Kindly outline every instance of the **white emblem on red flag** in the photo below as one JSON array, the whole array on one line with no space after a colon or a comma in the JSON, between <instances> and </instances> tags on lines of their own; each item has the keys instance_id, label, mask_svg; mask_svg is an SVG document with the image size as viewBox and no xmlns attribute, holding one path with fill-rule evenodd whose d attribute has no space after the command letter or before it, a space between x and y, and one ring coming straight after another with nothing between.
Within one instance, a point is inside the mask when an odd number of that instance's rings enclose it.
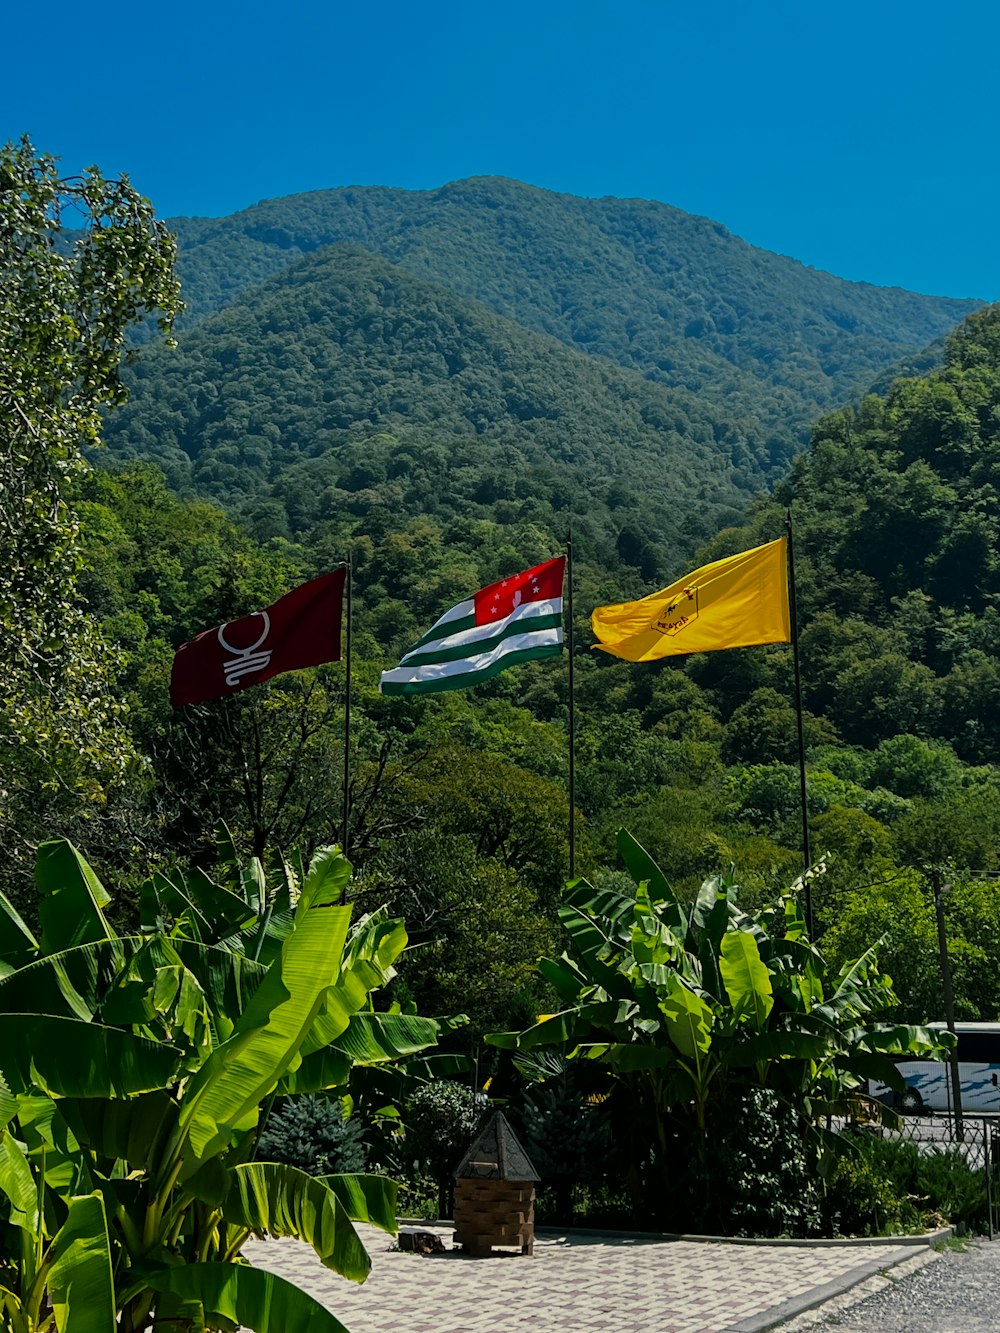
<instances>
[{"instance_id":1,"label":"white emblem on red flag","mask_svg":"<svg viewBox=\"0 0 1000 1333\"><path fill-rule=\"evenodd\" d=\"M242 677L264 669L271 663L272 650L258 651L269 635L271 626L270 618L267 611L262 611L243 618L239 621L232 621L220 626L217 632L218 641L225 650L235 655L232 659L223 663L226 685L231 687L237 684ZM227 642L224 632L234 625L258 616L263 620L263 631L254 643L244 648L238 648Z\"/></svg>"}]
</instances>

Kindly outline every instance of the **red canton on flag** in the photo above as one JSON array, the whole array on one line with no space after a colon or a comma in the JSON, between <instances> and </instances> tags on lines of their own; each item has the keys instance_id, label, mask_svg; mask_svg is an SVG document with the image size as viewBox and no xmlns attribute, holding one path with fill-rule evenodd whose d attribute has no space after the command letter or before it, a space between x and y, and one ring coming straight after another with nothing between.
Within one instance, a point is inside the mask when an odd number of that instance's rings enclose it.
<instances>
[{"instance_id":1,"label":"red canton on flag","mask_svg":"<svg viewBox=\"0 0 1000 1333\"><path fill-rule=\"evenodd\" d=\"M485 587L446 611L423 637L405 653L398 668L381 673L380 692L389 695L413 695L471 687L494 677L498 672L516 664L559 654L563 647L562 595L566 557L562 556Z\"/></svg>"},{"instance_id":2,"label":"red canton on flag","mask_svg":"<svg viewBox=\"0 0 1000 1333\"><path fill-rule=\"evenodd\" d=\"M233 694L287 672L339 660L341 653L341 622L346 569L335 570L294 589L267 608L206 631L180 647L174 659L171 677L171 703L175 708Z\"/></svg>"},{"instance_id":3,"label":"red canton on flag","mask_svg":"<svg viewBox=\"0 0 1000 1333\"><path fill-rule=\"evenodd\" d=\"M474 598L476 624L480 625L507 618L519 606L529 602L561 599L564 575L564 560L561 558L501 580L475 593Z\"/></svg>"}]
</instances>

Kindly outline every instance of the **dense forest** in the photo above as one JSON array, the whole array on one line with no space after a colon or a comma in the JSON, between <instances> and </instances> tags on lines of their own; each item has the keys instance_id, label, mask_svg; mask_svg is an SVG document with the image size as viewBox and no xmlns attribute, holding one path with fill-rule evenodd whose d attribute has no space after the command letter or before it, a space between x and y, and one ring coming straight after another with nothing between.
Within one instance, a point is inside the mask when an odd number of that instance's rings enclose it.
<instances>
[{"instance_id":1,"label":"dense forest","mask_svg":"<svg viewBox=\"0 0 1000 1333\"><path fill-rule=\"evenodd\" d=\"M344 665L284 677L227 701L170 712L167 683L176 646L201 630L257 608L351 555L355 597L351 849L360 901L405 915L413 941L396 988L428 1012L469 1011L473 1034L516 1025L550 1003L532 961L559 943L555 907L568 864L566 658L508 671L474 692L400 700L381 697L377 678L450 605L497 578L558 554L573 527L577 730L577 868L600 884L616 882L615 830L624 825L651 851L682 895L732 864L750 906L802 868L790 651L783 647L738 650L634 666L591 652L591 608L653 590L702 562L775 537L794 514L812 845L826 867L813 884L818 923L835 958L855 955L887 930L883 956L909 1018L939 1015L929 868L949 867L958 1002L966 1018L1000 1013L1000 899L993 884L1000 831L1000 579L996 474L1000 435L1000 308L975 311L938 346L930 346L970 305L852 286L752 250L709 224L657 206L556 199L523 189L509 183L471 182L429 197L343 191L180 229L190 317L177 348L148 346L125 375L131 398L106 418L106 447L74 481L81 604L102 627L120 744L114 777L102 786L52 779L10 809L19 832L0 873L9 896L21 904L28 851L46 832L67 832L120 887L119 912L148 866L190 859L211 868L221 820L244 851L316 846L342 837ZM611 303L604 280L626 248L661 293L658 337L691 346L681 375L622 352L620 313L644 309L634 274ZM665 256L687 238L686 273L747 306L729 332L680 326ZM578 301L602 317L593 344L550 314L563 269L595 278ZM819 419L808 447L791 462L810 403L842 401L877 375L877 390ZM810 368L780 440L769 424L791 400L761 385L791 384L797 347ZM584 261L566 229L605 229L607 265ZM367 219L364 235L331 235L331 215ZM390 202L407 243L384 240Z\"/></svg>"},{"instance_id":2,"label":"dense forest","mask_svg":"<svg viewBox=\"0 0 1000 1333\"><path fill-rule=\"evenodd\" d=\"M458 501L441 513L427 471L408 471L405 498L353 506L346 489L334 511L315 511L315 489L305 486L298 531L261 540L235 527L214 507L173 497L156 470L130 467L116 474L91 473L86 490L90 598L129 657L130 714L139 751L155 756L146 798L150 850L190 849L220 815L247 838L320 841L339 833L343 674L339 665L172 718L165 699L172 647L199 628L260 604L351 550L356 567L357 733L354 851L365 901L391 900L424 942L403 973L420 1003L467 1004L480 1030L541 1002L529 964L553 937L552 909L566 866L566 672L558 661L517 669L472 693L408 700L381 698L376 676L451 603L500 575L558 552L559 529L527 520L503 498L460 517ZM779 535L788 506L794 515L813 845L828 865L813 891L829 946L848 956L888 929L884 955L911 1017L937 1014L933 910L924 875L929 865L953 864L957 878L951 904L960 1006L967 1016L994 1016L1000 1004L992 952L1000 943L1000 904L992 884L1000 825L1000 735L993 721L1000 682L1000 600L995 473L1000 437L1000 309L974 314L947 340L942 367L821 419L787 480L694 553L699 563ZM704 874L735 864L748 903L799 871L801 854L790 652L784 648L748 649L635 666L591 653L588 615L594 604L650 587L640 565L607 563L607 542L594 541L576 561L579 868L600 879L615 876L614 832L623 823L648 847L680 890L692 892ZM268 781L258 793L244 783L248 756L269 755ZM364 463L391 486L394 450L386 440ZM647 578L681 575L686 567L661 554Z\"/></svg>"},{"instance_id":3,"label":"dense forest","mask_svg":"<svg viewBox=\"0 0 1000 1333\"><path fill-rule=\"evenodd\" d=\"M588 355L604 357L659 384L696 393L703 407L738 423L754 455L763 454L780 464L804 443L814 417L862 392L884 369L922 352L977 304L846 282L748 245L719 224L654 201L575 198L500 178L476 178L424 192L357 187L270 200L225 219L174 219L180 247L179 266L191 322L237 302L246 290L311 253L335 243L356 244L420 277L480 303L526 329L545 333Z\"/></svg>"}]
</instances>

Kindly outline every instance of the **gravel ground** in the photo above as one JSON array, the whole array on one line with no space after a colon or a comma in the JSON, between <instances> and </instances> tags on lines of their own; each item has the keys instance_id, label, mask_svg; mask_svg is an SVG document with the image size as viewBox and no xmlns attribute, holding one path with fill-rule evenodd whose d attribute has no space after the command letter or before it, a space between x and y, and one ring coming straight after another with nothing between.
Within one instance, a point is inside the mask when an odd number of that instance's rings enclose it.
<instances>
[{"instance_id":1,"label":"gravel ground","mask_svg":"<svg viewBox=\"0 0 1000 1333\"><path fill-rule=\"evenodd\" d=\"M948 1249L931 1262L916 1260L910 1272L900 1275L899 1268L890 1277L873 1279L864 1286L873 1293L858 1301L857 1291L823 1308L822 1316L803 1316L781 1327L781 1333L891 1333L995 1333L1000 1325L1000 1241L972 1241L964 1251Z\"/></svg>"}]
</instances>

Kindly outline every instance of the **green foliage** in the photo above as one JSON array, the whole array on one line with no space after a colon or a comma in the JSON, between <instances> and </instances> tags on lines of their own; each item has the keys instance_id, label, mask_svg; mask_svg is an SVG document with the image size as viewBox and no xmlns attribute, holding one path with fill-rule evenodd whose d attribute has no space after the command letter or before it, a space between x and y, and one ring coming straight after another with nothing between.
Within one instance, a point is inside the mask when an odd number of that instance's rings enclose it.
<instances>
[{"instance_id":1,"label":"green foliage","mask_svg":"<svg viewBox=\"0 0 1000 1333\"><path fill-rule=\"evenodd\" d=\"M552 1191L552 1221L565 1225L573 1223L576 1204L581 1191L592 1193L610 1181L621 1158L614 1150L607 1104L587 1091L575 1075L579 1069L570 1062L559 1061L556 1065L556 1074L525 1092L520 1106L520 1121L523 1132L522 1142L533 1165L541 1178L541 1188Z\"/></svg>"},{"instance_id":2,"label":"green foliage","mask_svg":"<svg viewBox=\"0 0 1000 1333\"><path fill-rule=\"evenodd\" d=\"M802 1237L821 1234L823 1192L813 1144L804 1136L795 1111L767 1087L748 1087L735 1090L729 1101L715 1109L710 1126L712 1150L691 1175L688 1227L702 1234L725 1234L756 1237L783 1236Z\"/></svg>"},{"instance_id":3,"label":"green foliage","mask_svg":"<svg viewBox=\"0 0 1000 1333\"><path fill-rule=\"evenodd\" d=\"M322 851L306 867L240 861L223 831L219 848L230 882L218 885L197 869L153 878L143 893L144 933L119 937L102 915L110 897L88 864L66 843L52 843L39 854L39 885L48 893L74 902L83 923L102 927L9 942L6 974L0 979L0 1276L6 1310L19 1333L49 1330L48 1305L86 1304L86 1315L65 1315L71 1333L134 1333L184 1316L204 1328L254 1327L261 1333L294 1323L322 1330L341 1326L309 1297L236 1261L249 1234L302 1237L328 1268L360 1282L371 1266L351 1220L394 1228L395 1186L379 1178L347 1175L311 1175L290 1164L257 1161L260 1105L303 1086L349 1096L351 1074L420 1052L436 1039L437 1024L410 1014L374 1012L371 994L389 983L407 938L402 925L376 912L351 925L351 907L343 904L351 867L335 848Z\"/></svg>"},{"instance_id":4,"label":"green foliage","mask_svg":"<svg viewBox=\"0 0 1000 1333\"><path fill-rule=\"evenodd\" d=\"M276 273L297 273L303 258L332 245L359 245L415 276L477 301L498 314L592 356L608 359L673 391L661 421L669 425L687 410L700 425L710 402L724 452L736 466L781 463L815 414L850 398L888 366L923 350L972 308L973 304L851 284L747 245L718 224L653 201L573 198L499 178L474 178L425 192L353 187L265 202L223 221L179 219L180 265L193 324ZM458 375L475 359L475 348L450 354L449 370ZM530 401L530 390L514 395L515 407ZM699 395L694 405L679 390Z\"/></svg>"},{"instance_id":5,"label":"green foliage","mask_svg":"<svg viewBox=\"0 0 1000 1333\"><path fill-rule=\"evenodd\" d=\"M406 1122L405 1157L408 1178L414 1183L425 1177L429 1177L437 1191L437 1216L451 1217L455 1171L470 1144L484 1115L485 1099L468 1085L443 1079L428 1084L414 1093L408 1101L405 1114Z\"/></svg>"},{"instance_id":6,"label":"green foliage","mask_svg":"<svg viewBox=\"0 0 1000 1333\"><path fill-rule=\"evenodd\" d=\"M861 1132L848 1137L826 1185L824 1211L831 1234L874 1236L929 1229L944 1222L981 1233L988 1228L984 1171L971 1168L961 1149L927 1148L910 1141Z\"/></svg>"},{"instance_id":7,"label":"green foliage","mask_svg":"<svg viewBox=\"0 0 1000 1333\"><path fill-rule=\"evenodd\" d=\"M844 1114L864 1100L865 1079L876 1076L896 1086L900 1080L890 1057L910 1051L942 1056L941 1034L926 1028L880 1025L871 1017L896 1002L890 982L879 970L872 947L836 972L806 934L800 905L801 881L753 915L741 911L733 878L707 880L690 908L679 901L651 857L623 830L618 848L635 886L596 890L584 881L569 885L559 914L570 945L561 957L543 959L538 967L559 997L561 1008L521 1033L492 1034L487 1040L499 1047L525 1053L554 1046L572 1060L593 1060L609 1068L613 1093L630 1128L630 1180L641 1212L662 1222L669 1204L696 1219L706 1211L718 1119L750 1089L768 1088L788 1111L797 1139L808 1145L814 1169L823 1140L820 1124L825 1115Z\"/></svg>"},{"instance_id":8,"label":"green foliage","mask_svg":"<svg viewBox=\"0 0 1000 1333\"><path fill-rule=\"evenodd\" d=\"M127 782L137 759L123 727L112 683L121 658L82 605L77 589L82 557L79 515L72 503L71 487L86 469L83 449L98 442L102 410L121 405L126 395L118 373L130 327L154 310L165 332L179 307L177 280L173 276L174 240L126 180L106 180L95 167L73 180L60 179L53 158L36 155L27 139L0 148L0 580L0 827L6 873L13 879L26 868L26 845L48 821L79 822L106 803L109 791Z\"/></svg>"},{"instance_id":9,"label":"green foliage","mask_svg":"<svg viewBox=\"0 0 1000 1333\"><path fill-rule=\"evenodd\" d=\"M343 1102L320 1095L307 1095L287 1099L274 1109L260 1135L257 1151L263 1160L287 1163L313 1175L363 1172L368 1164L363 1137L363 1127L357 1118L344 1119Z\"/></svg>"}]
</instances>

